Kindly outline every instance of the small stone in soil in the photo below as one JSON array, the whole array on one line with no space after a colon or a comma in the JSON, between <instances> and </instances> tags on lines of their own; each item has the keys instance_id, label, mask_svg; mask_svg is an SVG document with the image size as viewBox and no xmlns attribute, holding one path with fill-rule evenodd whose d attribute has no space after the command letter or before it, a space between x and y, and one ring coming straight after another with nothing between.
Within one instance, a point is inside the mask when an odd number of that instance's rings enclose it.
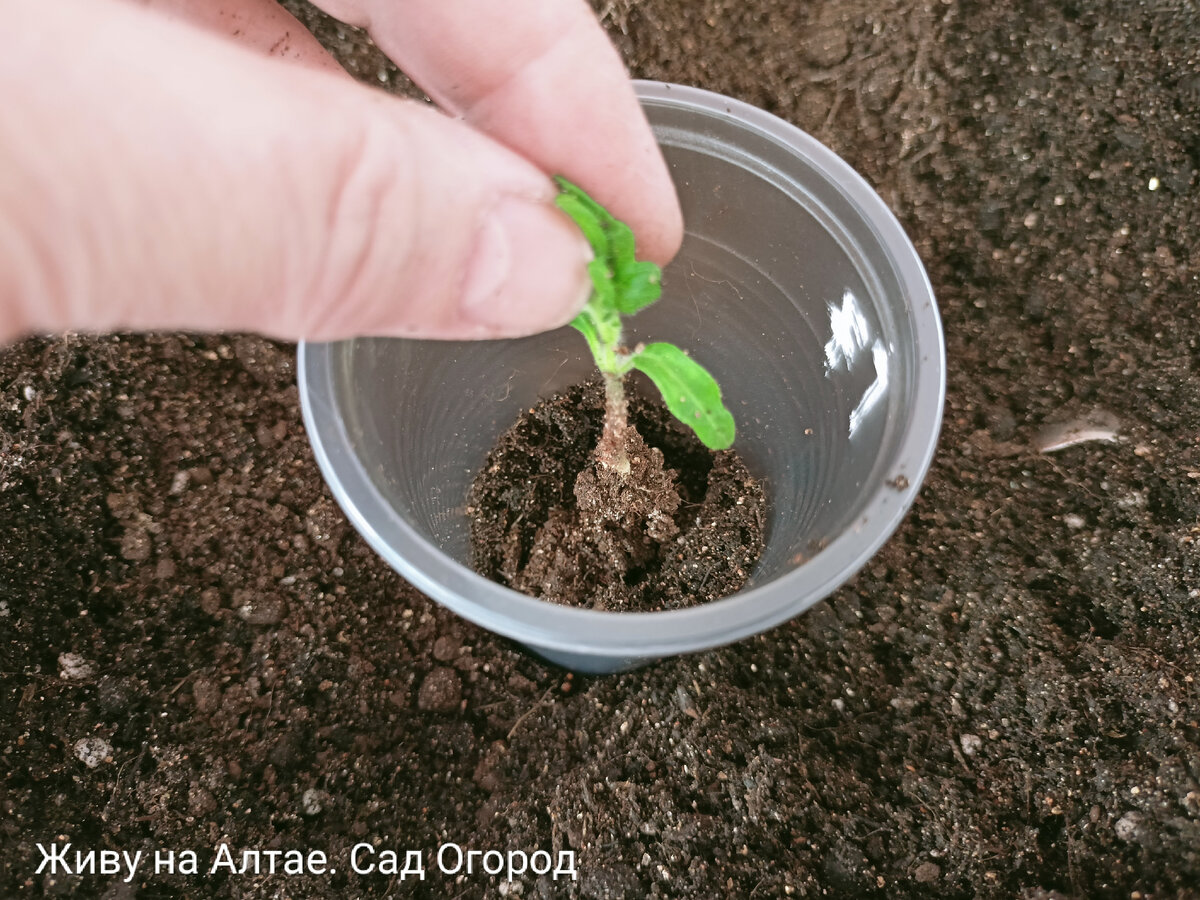
<instances>
[{"instance_id":1,"label":"small stone in soil","mask_svg":"<svg viewBox=\"0 0 1200 900\"><path fill-rule=\"evenodd\" d=\"M74 746L74 755L89 768L96 768L103 763L111 761L113 750L112 746L107 740L97 737L89 737L77 741Z\"/></svg>"},{"instance_id":2,"label":"small stone in soil","mask_svg":"<svg viewBox=\"0 0 1200 900\"><path fill-rule=\"evenodd\" d=\"M424 711L447 712L457 709L461 700L461 678L453 668L439 667L434 669L427 675L419 688L417 702L418 708Z\"/></svg>"},{"instance_id":3,"label":"small stone in soil","mask_svg":"<svg viewBox=\"0 0 1200 900\"><path fill-rule=\"evenodd\" d=\"M919 883L930 884L936 882L940 877L940 868L937 864L930 862L924 862L916 867L914 874L915 880Z\"/></svg>"},{"instance_id":4,"label":"small stone in soil","mask_svg":"<svg viewBox=\"0 0 1200 900\"><path fill-rule=\"evenodd\" d=\"M1114 829L1117 837L1124 842L1133 842L1138 837L1142 818L1139 813L1131 811L1124 814L1116 823Z\"/></svg>"},{"instance_id":5,"label":"small stone in soil","mask_svg":"<svg viewBox=\"0 0 1200 900\"><path fill-rule=\"evenodd\" d=\"M150 535L144 530L140 528L129 528L124 533L121 540L120 549L121 556L129 562L141 562L146 560L151 556L153 549L153 541Z\"/></svg>"},{"instance_id":6,"label":"small stone in soil","mask_svg":"<svg viewBox=\"0 0 1200 900\"><path fill-rule=\"evenodd\" d=\"M324 808L324 797L321 791L314 789L308 789L303 792L301 799L301 811L306 816L315 816L321 813Z\"/></svg>"},{"instance_id":7,"label":"small stone in soil","mask_svg":"<svg viewBox=\"0 0 1200 900\"><path fill-rule=\"evenodd\" d=\"M83 681L92 677L95 673L95 667L88 661L77 653L67 652L59 655L58 660L61 678L65 680Z\"/></svg>"},{"instance_id":8,"label":"small stone in soil","mask_svg":"<svg viewBox=\"0 0 1200 900\"><path fill-rule=\"evenodd\" d=\"M255 595L249 592L235 592L234 603L239 616L248 623L254 625L270 625L279 623L287 613L287 603L282 597L271 595Z\"/></svg>"},{"instance_id":9,"label":"small stone in soil","mask_svg":"<svg viewBox=\"0 0 1200 900\"><path fill-rule=\"evenodd\" d=\"M458 654L461 643L458 638L447 635L443 635L436 640L433 647L432 652L433 657L438 661L447 662L455 658Z\"/></svg>"}]
</instances>

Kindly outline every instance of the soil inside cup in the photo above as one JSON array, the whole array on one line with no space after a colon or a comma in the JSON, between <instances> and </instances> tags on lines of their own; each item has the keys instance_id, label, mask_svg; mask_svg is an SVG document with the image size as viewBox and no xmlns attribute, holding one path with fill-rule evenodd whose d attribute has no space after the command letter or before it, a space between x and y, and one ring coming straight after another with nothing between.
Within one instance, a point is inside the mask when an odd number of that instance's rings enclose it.
<instances>
[{"instance_id":1,"label":"soil inside cup","mask_svg":"<svg viewBox=\"0 0 1200 900\"><path fill-rule=\"evenodd\" d=\"M593 453L602 428L604 395L599 381L577 386L539 402L502 435L473 484L469 498L474 566L483 575L529 595L568 605L615 611L648 611L683 608L721 598L740 589L763 550L765 511L764 491L734 450L710 451L669 414L662 402L630 390L629 474L623 476L595 462Z\"/></svg>"}]
</instances>

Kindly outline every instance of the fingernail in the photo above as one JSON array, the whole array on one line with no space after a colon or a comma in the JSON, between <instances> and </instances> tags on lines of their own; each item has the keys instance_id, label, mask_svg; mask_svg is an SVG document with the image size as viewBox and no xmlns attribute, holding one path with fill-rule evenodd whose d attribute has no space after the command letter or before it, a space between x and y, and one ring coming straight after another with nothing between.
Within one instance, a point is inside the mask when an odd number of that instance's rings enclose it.
<instances>
[{"instance_id":1,"label":"fingernail","mask_svg":"<svg viewBox=\"0 0 1200 900\"><path fill-rule=\"evenodd\" d=\"M591 287L586 268L592 253L582 234L566 215L550 204L510 197L502 199L486 216L481 224L466 272L461 310L464 318L476 326L482 325L496 337L515 337L554 328L569 322L588 300Z\"/></svg>"}]
</instances>

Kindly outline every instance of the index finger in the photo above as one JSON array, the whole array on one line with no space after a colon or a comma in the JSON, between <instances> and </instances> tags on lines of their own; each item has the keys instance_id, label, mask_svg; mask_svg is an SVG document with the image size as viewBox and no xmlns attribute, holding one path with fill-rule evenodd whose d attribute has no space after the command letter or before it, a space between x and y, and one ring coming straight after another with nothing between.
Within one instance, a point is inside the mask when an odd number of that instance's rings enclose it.
<instances>
[{"instance_id":1,"label":"index finger","mask_svg":"<svg viewBox=\"0 0 1200 900\"><path fill-rule=\"evenodd\" d=\"M683 235L682 217L671 178L619 56L584 0L518 0L506 3L433 0L315 0L324 10L346 22L368 28L374 40L436 103L531 160L549 174L561 174L574 181L632 227L639 243L639 255L664 264L678 251Z\"/></svg>"}]
</instances>

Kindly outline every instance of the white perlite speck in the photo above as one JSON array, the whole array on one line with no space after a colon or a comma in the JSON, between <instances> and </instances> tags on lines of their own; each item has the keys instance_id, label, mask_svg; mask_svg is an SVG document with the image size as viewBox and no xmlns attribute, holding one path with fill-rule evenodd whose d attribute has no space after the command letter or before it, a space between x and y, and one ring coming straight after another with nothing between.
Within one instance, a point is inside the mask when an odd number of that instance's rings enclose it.
<instances>
[{"instance_id":1,"label":"white perlite speck","mask_svg":"<svg viewBox=\"0 0 1200 900\"><path fill-rule=\"evenodd\" d=\"M1131 842L1137 837L1141 822L1141 815L1133 810L1124 814L1115 824L1114 829L1117 837L1121 840L1127 842Z\"/></svg>"},{"instance_id":2,"label":"white perlite speck","mask_svg":"<svg viewBox=\"0 0 1200 900\"><path fill-rule=\"evenodd\" d=\"M95 668L93 664L80 655L73 652L66 652L59 655L58 660L60 677L66 680L82 681L91 678L95 673Z\"/></svg>"},{"instance_id":3,"label":"white perlite speck","mask_svg":"<svg viewBox=\"0 0 1200 900\"><path fill-rule=\"evenodd\" d=\"M307 816L315 816L322 812L323 808L323 799L321 791L314 789L309 789L303 792L301 799L301 806L303 814Z\"/></svg>"},{"instance_id":4,"label":"white perlite speck","mask_svg":"<svg viewBox=\"0 0 1200 900\"><path fill-rule=\"evenodd\" d=\"M112 746L107 740L97 737L89 737L77 741L74 746L74 755L89 768L95 768L105 762L111 761L113 750Z\"/></svg>"},{"instance_id":5,"label":"white perlite speck","mask_svg":"<svg viewBox=\"0 0 1200 900\"><path fill-rule=\"evenodd\" d=\"M169 491L169 495L177 495L181 494L187 489L190 479L190 473L186 470L179 470L174 474Z\"/></svg>"}]
</instances>

